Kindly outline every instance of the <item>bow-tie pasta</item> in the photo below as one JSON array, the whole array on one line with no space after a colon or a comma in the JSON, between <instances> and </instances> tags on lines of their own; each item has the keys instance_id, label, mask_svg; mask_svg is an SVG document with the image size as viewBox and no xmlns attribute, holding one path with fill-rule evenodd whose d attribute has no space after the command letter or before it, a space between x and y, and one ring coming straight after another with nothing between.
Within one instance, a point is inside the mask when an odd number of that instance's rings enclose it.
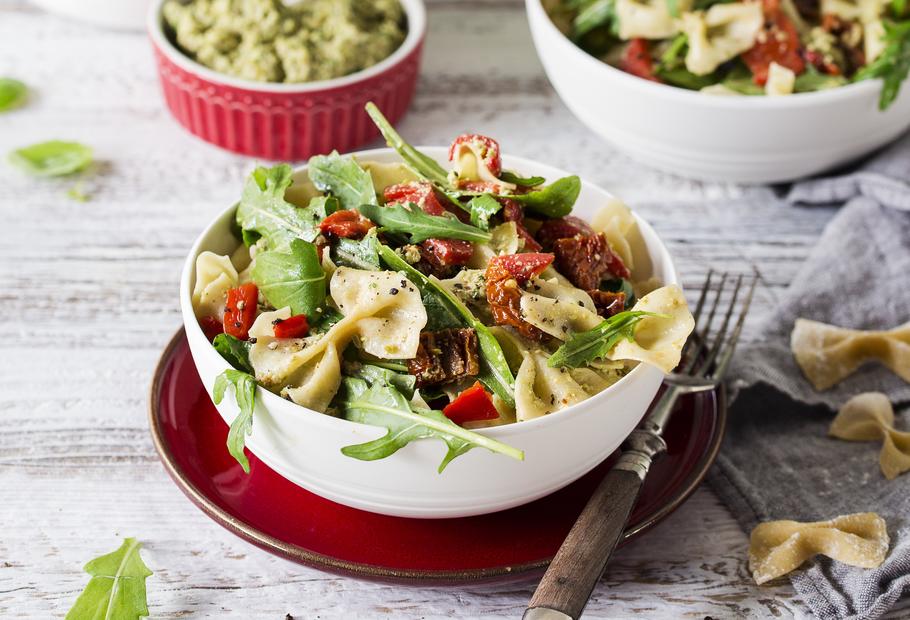
<instances>
[{"instance_id":1,"label":"bow-tie pasta","mask_svg":"<svg viewBox=\"0 0 910 620\"><path fill-rule=\"evenodd\" d=\"M682 14L682 30L688 37L688 51L685 58L685 63L688 70L697 75L706 75L713 72L721 64L734 58L752 47L764 20L761 2L714 4L706 12L696 11Z\"/></svg>"},{"instance_id":2,"label":"bow-tie pasta","mask_svg":"<svg viewBox=\"0 0 910 620\"><path fill-rule=\"evenodd\" d=\"M879 459L881 471L887 479L891 480L910 469L910 432L901 432L894 429L894 412L890 401L886 395L881 393L864 393L851 398L841 409L829 428L829 435L840 439L854 441L883 441Z\"/></svg>"},{"instance_id":3,"label":"bow-tie pasta","mask_svg":"<svg viewBox=\"0 0 910 620\"><path fill-rule=\"evenodd\" d=\"M613 360L634 360L651 364L666 373L671 372L679 363L682 349L689 335L694 328L694 320L681 289L675 285L670 285L658 289L642 297L631 310L652 312L663 316L649 316L642 319L635 328L635 339L631 341L624 339L617 343L608 357Z\"/></svg>"},{"instance_id":4,"label":"bow-tie pasta","mask_svg":"<svg viewBox=\"0 0 910 620\"><path fill-rule=\"evenodd\" d=\"M204 251L197 258L195 268L195 283L192 298L192 303L196 316L200 318L208 316L220 318L225 314L226 296L228 290L237 286L239 282L238 272L228 256L221 256L209 251Z\"/></svg>"},{"instance_id":5,"label":"bow-tie pasta","mask_svg":"<svg viewBox=\"0 0 910 620\"><path fill-rule=\"evenodd\" d=\"M818 554L824 555L842 563L862 568L874 568L880 566L886 557L889 546L889 538L884 520L875 513L859 513L839 517L826 521L803 523L788 520L763 523L755 527L751 534L749 556L749 567L757 584L762 584L786 574L799 567L802 563Z\"/></svg>"},{"instance_id":6,"label":"bow-tie pasta","mask_svg":"<svg viewBox=\"0 0 910 620\"><path fill-rule=\"evenodd\" d=\"M633 233L636 225L635 219L631 211L625 203L613 197L609 202L596 213L592 219L591 226L594 231L604 233L611 249L620 257L627 268L631 270L635 269L632 248L629 240Z\"/></svg>"},{"instance_id":7,"label":"bow-tie pasta","mask_svg":"<svg viewBox=\"0 0 910 620\"><path fill-rule=\"evenodd\" d=\"M673 36L679 30L676 19L671 15L667 0L616 0L615 9L619 24L619 37L625 41L634 38L661 39ZM681 0L677 9L681 11L688 10L692 0Z\"/></svg>"},{"instance_id":8,"label":"bow-tie pasta","mask_svg":"<svg viewBox=\"0 0 910 620\"><path fill-rule=\"evenodd\" d=\"M523 320L552 336L564 341L574 333L592 329L603 321L603 317L597 314L595 306L589 294L557 276L546 278L546 271L543 277L534 280L527 285L528 290L521 292L520 308Z\"/></svg>"},{"instance_id":9,"label":"bow-tie pasta","mask_svg":"<svg viewBox=\"0 0 910 620\"><path fill-rule=\"evenodd\" d=\"M903 379L910 382L910 322L888 331L868 331L847 329L805 319L797 319L791 335L791 349L798 364L815 389L820 391L830 388L851 374L864 363L875 361L882 363Z\"/></svg>"}]
</instances>

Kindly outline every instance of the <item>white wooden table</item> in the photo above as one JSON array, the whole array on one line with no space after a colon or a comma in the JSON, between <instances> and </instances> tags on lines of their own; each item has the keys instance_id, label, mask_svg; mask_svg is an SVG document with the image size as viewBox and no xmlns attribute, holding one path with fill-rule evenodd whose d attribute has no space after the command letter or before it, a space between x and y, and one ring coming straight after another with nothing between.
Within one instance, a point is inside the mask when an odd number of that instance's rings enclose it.
<instances>
[{"instance_id":1,"label":"white wooden table","mask_svg":"<svg viewBox=\"0 0 910 620\"><path fill-rule=\"evenodd\" d=\"M382 585L325 574L278 559L229 534L194 507L167 477L154 452L146 423L148 385L158 354L180 324L176 291L180 266L193 238L215 213L235 198L252 161L208 147L183 131L164 110L144 34L106 31L44 15L21 0L0 0L0 74L21 78L34 89L28 107L0 117L0 152L45 139L73 139L94 146L98 165L84 183L91 202L79 203L65 197L74 180L36 180L0 164L0 311L0 580L0 617L62 617L88 580L80 568L88 559L117 547L123 535L142 539L145 559L155 573L147 583L152 618L370 618L519 617L534 584L476 588L423 588ZM776 204L774 190L692 182L650 170L613 151L575 120L551 89L534 54L520 0L440 0L430 2L430 33L418 95L400 130L414 143L444 143L466 129L497 137L507 152L543 160L578 173L623 197L653 223L677 257L686 284L697 287L708 267L760 270L770 286L759 294L754 325L786 286L832 213L830 209L801 209ZM590 618L751 618L800 616L791 587L755 587L746 570L747 538L709 490L702 487L684 507L648 535L618 552L587 610ZM748 208L731 199L751 198Z\"/></svg>"}]
</instances>

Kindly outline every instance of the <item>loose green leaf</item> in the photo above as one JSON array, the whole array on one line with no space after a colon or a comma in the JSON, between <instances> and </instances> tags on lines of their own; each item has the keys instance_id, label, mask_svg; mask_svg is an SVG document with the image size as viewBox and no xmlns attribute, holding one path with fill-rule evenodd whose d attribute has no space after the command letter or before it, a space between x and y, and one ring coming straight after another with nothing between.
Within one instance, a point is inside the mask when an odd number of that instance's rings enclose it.
<instances>
[{"instance_id":1,"label":"loose green leaf","mask_svg":"<svg viewBox=\"0 0 910 620\"><path fill-rule=\"evenodd\" d=\"M68 198L78 202L84 203L89 201L91 197L89 194L84 191L82 182L80 181L68 190L66 194Z\"/></svg>"},{"instance_id":2,"label":"loose green leaf","mask_svg":"<svg viewBox=\"0 0 910 620\"><path fill-rule=\"evenodd\" d=\"M811 65L807 65L805 71L796 77L794 85L794 92L811 92L830 89L842 86L848 83L847 79L840 75L834 75L824 74L818 71Z\"/></svg>"},{"instance_id":3,"label":"loose green leaf","mask_svg":"<svg viewBox=\"0 0 910 620\"><path fill-rule=\"evenodd\" d=\"M688 46L688 36L684 33L678 33L671 41L667 48L661 56L659 60L662 66L671 67L677 66L684 61L685 52Z\"/></svg>"},{"instance_id":4,"label":"loose green leaf","mask_svg":"<svg viewBox=\"0 0 910 620\"><path fill-rule=\"evenodd\" d=\"M213 400L216 405L221 403L228 385L234 386L235 398L240 411L231 424L227 439L227 445L229 452L237 461L246 473L250 472L249 462L244 452L246 438L252 431L253 417L257 384L253 376L239 370L228 369L217 376L213 387Z\"/></svg>"},{"instance_id":5,"label":"loose green leaf","mask_svg":"<svg viewBox=\"0 0 910 620\"><path fill-rule=\"evenodd\" d=\"M873 62L862 69L853 77L855 81L873 78L882 78L883 82L882 90L879 100L879 110L886 110L896 99L902 84L910 72L910 20L899 22L884 21L885 34L884 39L886 46L882 53Z\"/></svg>"},{"instance_id":6,"label":"loose green leaf","mask_svg":"<svg viewBox=\"0 0 910 620\"><path fill-rule=\"evenodd\" d=\"M141 545L135 538L126 538L117 550L89 561L83 569L92 577L66 616L64 620L135 620L149 615L147 604L146 579L153 574L142 560L139 552Z\"/></svg>"},{"instance_id":7,"label":"loose green leaf","mask_svg":"<svg viewBox=\"0 0 910 620\"><path fill-rule=\"evenodd\" d=\"M253 369L249 359L249 352L252 345L249 341L239 339L229 334L223 333L217 335L213 341L213 346L225 360L235 368L249 373L253 373Z\"/></svg>"},{"instance_id":8,"label":"loose green leaf","mask_svg":"<svg viewBox=\"0 0 910 620\"><path fill-rule=\"evenodd\" d=\"M328 155L319 155L310 158L308 164L308 177L320 191L330 193L340 201L343 209L354 209L363 204L377 204L375 191L370 173L365 170L356 162L352 156L341 156L336 150Z\"/></svg>"},{"instance_id":9,"label":"loose green leaf","mask_svg":"<svg viewBox=\"0 0 910 620\"><path fill-rule=\"evenodd\" d=\"M359 210L362 214L387 231L409 235L412 242L417 243L432 238L457 239L474 242L485 242L491 239L491 234L474 226L463 223L453 216L436 216L428 214L415 205L396 204L383 206L373 205L360 205Z\"/></svg>"},{"instance_id":10,"label":"loose green leaf","mask_svg":"<svg viewBox=\"0 0 910 620\"><path fill-rule=\"evenodd\" d=\"M92 161L92 149L77 142L49 141L21 148L10 153L9 158L11 163L30 174L45 177L66 175L80 171L89 165Z\"/></svg>"},{"instance_id":11,"label":"loose green leaf","mask_svg":"<svg viewBox=\"0 0 910 620\"><path fill-rule=\"evenodd\" d=\"M0 78L0 112L5 112L21 105L26 100L28 91L26 85L21 81L10 78Z\"/></svg>"},{"instance_id":12,"label":"loose green leaf","mask_svg":"<svg viewBox=\"0 0 910 620\"><path fill-rule=\"evenodd\" d=\"M545 183L545 179L539 176L525 177L521 177L510 171L502 171L499 177L502 181L523 187L535 187L544 183Z\"/></svg>"},{"instance_id":13,"label":"loose green leaf","mask_svg":"<svg viewBox=\"0 0 910 620\"><path fill-rule=\"evenodd\" d=\"M586 4L578 13L574 19L572 35L576 40L595 29L605 26L615 37L619 33L619 20L615 10L615 0L595 0Z\"/></svg>"},{"instance_id":14,"label":"loose green leaf","mask_svg":"<svg viewBox=\"0 0 910 620\"><path fill-rule=\"evenodd\" d=\"M368 102L365 107L367 112L385 139L388 145L395 150L402 158L404 162L414 173L423 178L444 187L449 187L448 174L434 159L420 152L404 140L395 130L373 102Z\"/></svg>"},{"instance_id":15,"label":"loose green leaf","mask_svg":"<svg viewBox=\"0 0 910 620\"><path fill-rule=\"evenodd\" d=\"M376 460L390 456L412 441L420 439L435 438L445 442L449 450L438 468L439 474L455 458L475 447L482 447L518 460L524 460L524 452L475 432L460 427L447 418L441 411L429 410L413 410L407 399L397 390L388 384L376 383L367 390L343 404L344 417L351 421L385 428L389 431L382 437L365 443L343 447L341 451L347 456L363 460Z\"/></svg>"},{"instance_id":16,"label":"loose green leaf","mask_svg":"<svg viewBox=\"0 0 910 620\"><path fill-rule=\"evenodd\" d=\"M406 366L404 372L397 372L388 368L373 364L362 364L357 370L352 373L353 377L360 378L366 381L369 385L382 384L386 384L390 385L399 391L409 400L413 397L416 386L416 376L407 373Z\"/></svg>"},{"instance_id":17,"label":"loose green leaf","mask_svg":"<svg viewBox=\"0 0 910 620\"><path fill-rule=\"evenodd\" d=\"M473 328L477 334L481 355L481 371L477 378L501 399L514 407L514 379L503 352L498 342L487 327L473 315L465 305L434 279L429 278L415 269L389 247L382 245L380 249L380 257L387 267L403 273L420 291L428 316L427 329L431 330L455 327L466 327Z\"/></svg>"},{"instance_id":18,"label":"loose green leaf","mask_svg":"<svg viewBox=\"0 0 910 620\"><path fill-rule=\"evenodd\" d=\"M500 202L488 194L484 194L473 197L468 204L470 211L470 221L477 227L483 230L489 230L489 221L490 217L501 210L502 206Z\"/></svg>"},{"instance_id":19,"label":"loose green leaf","mask_svg":"<svg viewBox=\"0 0 910 620\"><path fill-rule=\"evenodd\" d=\"M315 245L300 239L293 239L288 250L271 250L257 254L251 272L252 279L266 299L274 308L289 306L293 315L304 314L311 316L322 306L326 295L326 275L321 265Z\"/></svg>"},{"instance_id":20,"label":"loose green leaf","mask_svg":"<svg viewBox=\"0 0 910 620\"><path fill-rule=\"evenodd\" d=\"M513 195L509 197L519 202L528 210L550 218L557 218L566 216L571 212L581 190L581 181L579 177L574 175L560 179L549 185L537 190L524 194Z\"/></svg>"},{"instance_id":21,"label":"loose green leaf","mask_svg":"<svg viewBox=\"0 0 910 620\"><path fill-rule=\"evenodd\" d=\"M331 250L331 256L334 262L338 265L364 270L379 270L380 264L378 251L379 245L377 234L377 229L373 228L361 240L340 238L335 241Z\"/></svg>"},{"instance_id":22,"label":"loose green leaf","mask_svg":"<svg viewBox=\"0 0 910 620\"><path fill-rule=\"evenodd\" d=\"M285 193L292 183L292 168L286 164L280 164L270 168L258 167L248 177L237 209L236 220L243 231L244 242L249 246L263 236L269 249L279 249L287 247L294 238L312 242L320 233L318 225L328 215L340 209L338 199L330 197L318 197L313 199L308 207L302 209L284 200Z\"/></svg>"},{"instance_id":23,"label":"loose green leaf","mask_svg":"<svg viewBox=\"0 0 910 620\"><path fill-rule=\"evenodd\" d=\"M634 330L637 323L647 316L667 317L663 315L642 311L624 311L606 319L595 328L574 335L554 352L548 359L548 365L553 368L564 367L570 367L575 368L607 356L616 344L623 339L634 341Z\"/></svg>"}]
</instances>

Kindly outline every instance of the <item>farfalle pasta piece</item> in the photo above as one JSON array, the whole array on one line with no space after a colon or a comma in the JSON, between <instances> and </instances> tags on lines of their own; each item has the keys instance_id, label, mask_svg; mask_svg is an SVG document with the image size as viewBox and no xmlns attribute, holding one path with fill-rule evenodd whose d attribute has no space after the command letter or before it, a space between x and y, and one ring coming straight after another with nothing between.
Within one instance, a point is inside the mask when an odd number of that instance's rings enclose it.
<instances>
[{"instance_id":1,"label":"farfalle pasta piece","mask_svg":"<svg viewBox=\"0 0 910 620\"><path fill-rule=\"evenodd\" d=\"M875 513L858 513L839 517L826 521L804 523L786 520L763 523L755 527L751 533L749 555L749 568L756 582L760 585L790 572L815 555L821 554L845 564L862 568L874 568L880 566L886 557L889 546L889 539L885 521Z\"/></svg>"},{"instance_id":2,"label":"farfalle pasta piece","mask_svg":"<svg viewBox=\"0 0 910 620\"><path fill-rule=\"evenodd\" d=\"M616 0L615 9L619 24L619 39L628 40L634 38L661 39L673 36L679 30L677 21L670 12L669 6L666 0ZM678 12L688 10L691 4L691 0L683 0L677 8Z\"/></svg>"},{"instance_id":3,"label":"farfalle pasta piece","mask_svg":"<svg viewBox=\"0 0 910 620\"><path fill-rule=\"evenodd\" d=\"M239 282L238 272L228 256L219 255L209 251L204 251L196 258L195 273L195 283L192 296L192 303L196 316L200 318L208 316L221 318L225 310L227 290L237 286Z\"/></svg>"},{"instance_id":4,"label":"farfalle pasta piece","mask_svg":"<svg viewBox=\"0 0 910 620\"><path fill-rule=\"evenodd\" d=\"M797 319L791 335L791 349L798 364L815 389L820 391L830 388L851 374L864 363L875 361L882 363L903 379L910 382L910 322L888 331L867 331L842 328L806 319Z\"/></svg>"},{"instance_id":5,"label":"farfalle pasta piece","mask_svg":"<svg viewBox=\"0 0 910 620\"><path fill-rule=\"evenodd\" d=\"M686 69L697 75L706 75L714 71L721 64L734 58L752 47L764 21L762 5L758 2L715 4L706 11L694 11L683 14L681 30L687 35L689 47L685 59Z\"/></svg>"},{"instance_id":6,"label":"farfalle pasta piece","mask_svg":"<svg viewBox=\"0 0 910 620\"><path fill-rule=\"evenodd\" d=\"M627 268L631 270L635 268L631 244L629 239L637 224L632 212L624 202L612 197L594 216L591 221L591 227L594 231L604 233L611 249L620 257Z\"/></svg>"},{"instance_id":7,"label":"farfalle pasta piece","mask_svg":"<svg viewBox=\"0 0 910 620\"><path fill-rule=\"evenodd\" d=\"M894 412L890 401L885 394L873 392L860 394L852 398L842 407L829 428L829 435L840 439L852 441L883 441L879 459L881 471L887 479L891 480L910 469L910 432L902 432L894 429Z\"/></svg>"}]
</instances>

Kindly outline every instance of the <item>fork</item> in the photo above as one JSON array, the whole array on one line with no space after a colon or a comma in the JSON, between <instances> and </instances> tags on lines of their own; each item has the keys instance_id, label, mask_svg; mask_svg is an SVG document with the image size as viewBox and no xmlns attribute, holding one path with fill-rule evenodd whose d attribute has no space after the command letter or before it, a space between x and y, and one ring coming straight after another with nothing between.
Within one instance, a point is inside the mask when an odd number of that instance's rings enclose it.
<instances>
[{"instance_id":1,"label":"fork","mask_svg":"<svg viewBox=\"0 0 910 620\"><path fill-rule=\"evenodd\" d=\"M684 345L680 365L665 378L667 389L648 415L623 443L619 459L594 492L543 576L523 616L523 620L576 620L580 617L620 538L653 460L667 450L662 436L677 401L681 395L713 390L721 384L740 336L759 276L753 274L733 329L728 332L746 276L722 273L715 293L711 295L714 272L709 271L693 314L697 326ZM721 299L729 281L733 288L732 296L724 312ZM712 334L712 327L719 310L723 317L720 327ZM704 321L702 315L710 295L713 301Z\"/></svg>"}]
</instances>

